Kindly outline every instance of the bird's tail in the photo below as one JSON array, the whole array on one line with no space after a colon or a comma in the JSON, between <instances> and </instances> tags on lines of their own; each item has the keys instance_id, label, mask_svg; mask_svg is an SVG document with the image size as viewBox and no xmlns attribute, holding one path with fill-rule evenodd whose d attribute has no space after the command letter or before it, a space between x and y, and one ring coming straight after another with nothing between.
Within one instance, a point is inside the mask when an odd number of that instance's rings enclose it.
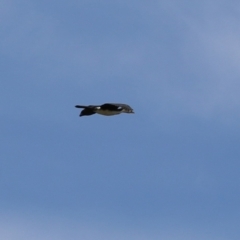
<instances>
[{"instance_id":1,"label":"bird's tail","mask_svg":"<svg viewBox=\"0 0 240 240\"><path fill-rule=\"evenodd\" d=\"M87 108L87 106L79 105L74 106L77 108Z\"/></svg>"}]
</instances>

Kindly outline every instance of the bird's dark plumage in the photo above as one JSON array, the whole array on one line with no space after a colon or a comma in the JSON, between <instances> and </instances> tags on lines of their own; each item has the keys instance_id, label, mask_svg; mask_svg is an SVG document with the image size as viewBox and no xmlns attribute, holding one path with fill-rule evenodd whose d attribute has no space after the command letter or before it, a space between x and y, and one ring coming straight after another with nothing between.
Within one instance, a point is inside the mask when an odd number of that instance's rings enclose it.
<instances>
[{"instance_id":1,"label":"bird's dark plumage","mask_svg":"<svg viewBox=\"0 0 240 240\"><path fill-rule=\"evenodd\" d=\"M80 116L87 116L92 115L96 113L107 116L111 116L116 115L122 113L134 113L133 109L128 105L127 104L111 103L106 103L102 105L88 105L90 106L77 105L74 107L79 108L83 108L83 109L80 114Z\"/></svg>"}]
</instances>

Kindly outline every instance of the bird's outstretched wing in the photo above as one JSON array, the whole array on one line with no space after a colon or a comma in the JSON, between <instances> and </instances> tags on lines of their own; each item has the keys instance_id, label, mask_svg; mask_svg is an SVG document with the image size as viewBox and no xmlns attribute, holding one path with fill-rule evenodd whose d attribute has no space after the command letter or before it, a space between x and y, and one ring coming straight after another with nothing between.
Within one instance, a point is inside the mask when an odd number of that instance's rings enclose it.
<instances>
[{"instance_id":1,"label":"bird's outstretched wing","mask_svg":"<svg viewBox=\"0 0 240 240\"><path fill-rule=\"evenodd\" d=\"M106 103L102 105L101 106L102 109L113 110L113 111L115 110L119 110L124 109L128 112L133 112L133 110L130 106L126 104L114 103Z\"/></svg>"}]
</instances>

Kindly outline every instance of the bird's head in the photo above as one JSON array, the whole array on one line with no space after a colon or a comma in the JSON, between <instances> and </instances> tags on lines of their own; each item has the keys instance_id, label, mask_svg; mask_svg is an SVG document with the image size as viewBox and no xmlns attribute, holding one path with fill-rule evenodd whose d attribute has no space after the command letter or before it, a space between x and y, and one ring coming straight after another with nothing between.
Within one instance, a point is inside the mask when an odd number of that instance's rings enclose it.
<instances>
[{"instance_id":1,"label":"bird's head","mask_svg":"<svg viewBox=\"0 0 240 240\"><path fill-rule=\"evenodd\" d=\"M133 109L122 109L122 112L129 113L134 113Z\"/></svg>"}]
</instances>

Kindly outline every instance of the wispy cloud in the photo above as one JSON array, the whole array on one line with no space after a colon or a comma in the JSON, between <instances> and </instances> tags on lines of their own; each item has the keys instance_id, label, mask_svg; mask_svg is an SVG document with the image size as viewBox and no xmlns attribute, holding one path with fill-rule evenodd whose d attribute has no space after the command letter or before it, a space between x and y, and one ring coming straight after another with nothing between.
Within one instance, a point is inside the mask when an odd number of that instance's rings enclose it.
<instances>
[{"instance_id":1,"label":"wispy cloud","mask_svg":"<svg viewBox=\"0 0 240 240\"><path fill-rule=\"evenodd\" d=\"M194 239L199 240L204 239L225 240L230 239L217 233L212 232L210 229L205 229L205 231L201 231L200 229L191 230L186 227L176 226L169 224L169 226L163 224L159 224L159 229L154 231L150 228L145 228L141 226L138 227L122 226L113 225L113 223L107 223L103 221L95 222L96 221L86 222L60 217L37 215L29 215L25 216L10 214L3 214L0 219L1 226L0 229L0 238L6 240L26 239L39 240L53 240L82 239L91 240L100 239L113 240L111 239L122 240L130 239L137 240L144 240L151 239L156 240L160 239L173 240L190 240Z\"/></svg>"},{"instance_id":2,"label":"wispy cloud","mask_svg":"<svg viewBox=\"0 0 240 240\"><path fill-rule=\"evenodd\" d=\"M169 114L168 109L173 112L180 111L184 114L191 115L207 119L217 119L222 122L229 122L237 124L236 117L238 120L240 116L238 111L240 99L238 92L240 83L238 80L240 73L238 66L240 56L239 45L240 36L237 25L239 18L237 14L232 14L235 5L231 5L226 11L226 2L222 1L220 4L204 2L195 5L195 11L185 5L181 5L174 1L175 4L169 5L167 12L178 29L175 29L175 40L169 38L169 43L165 43L159 48L166 48L164 52L164 59L161 59L160 51L155 47L155 51L160 55L152 54L152 59L144 63L148 66L146 74L146 80L139 81L138 88L139 96L142 96L153 104L157 104L159 111L163 114ZM173 30L170 23L169 30L165 29L165 34L170 35ZM148 52L144 52L142 58L146 61ZM162 36L160 32L157 32L158 40ZM209 4L216 6L209 9ZM155 66L150 72L150 65ZM155 16L156 23L159 18ZM151 48L144 49L149 52ZM197 9L202 9L201 14ZM158 61L158 69L155 67Z\"/></svg>"}]
</instances>

